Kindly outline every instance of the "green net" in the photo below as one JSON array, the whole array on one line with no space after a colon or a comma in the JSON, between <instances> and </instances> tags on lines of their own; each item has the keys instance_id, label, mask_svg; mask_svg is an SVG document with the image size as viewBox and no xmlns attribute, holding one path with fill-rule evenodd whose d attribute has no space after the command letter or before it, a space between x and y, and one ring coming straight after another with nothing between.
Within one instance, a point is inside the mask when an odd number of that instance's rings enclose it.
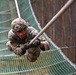
<instances>
[{"instance_id":1,"label":"green net","mask_svg":"<svg viewBox=\"0 0 76 75\"><path fill-rule=\"evenodd\" d=\"M43 52L42 51L37 61L33 63L29 62L26 57L26 55L20 57L11 52L7 49L6 43L8 39L8 32L11 28L11 21L17 17L18 17L17 11L16 7L15 2L14 0L0 0L0 75L76 75L76 69L74 64L66 58L60 50L51 40L51 39L48 38L46 34L43 34L44 37L49 40L51 44L50 46L50 50ZM30 25L31 25L40 31L41 29L39 23L38 23L33 11L31 5L30 0L18 0L18 4L20 12L21 17L30 23Z\"/></svg>"}]
</instances>

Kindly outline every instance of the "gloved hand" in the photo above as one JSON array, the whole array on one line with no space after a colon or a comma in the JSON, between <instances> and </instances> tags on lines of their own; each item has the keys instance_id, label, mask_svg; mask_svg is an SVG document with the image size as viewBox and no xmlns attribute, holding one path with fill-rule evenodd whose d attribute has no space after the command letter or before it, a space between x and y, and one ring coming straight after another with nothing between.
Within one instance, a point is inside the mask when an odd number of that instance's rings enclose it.
<instances>
[{"instance_id":1,"label":"gloved hand","mask_svg":"<svg viewBox=\"0 0 76 75\"><path fill-rule=\"evenodd\" d=\"M30 44L31 49L33 47L38 47L40 44L40 40L39 39L35 40L32 44Z\"/></svg>"},{"instance_id":2,"label":"gloved hand","mask_svg":"<svg viewBox=\"0 0 76 75\"><path fill-rule=\"evenodd\" d=\"M24 49L29 49L30 46L29 43L25 43L24 45Z\"/></svg>"}]
</instances>

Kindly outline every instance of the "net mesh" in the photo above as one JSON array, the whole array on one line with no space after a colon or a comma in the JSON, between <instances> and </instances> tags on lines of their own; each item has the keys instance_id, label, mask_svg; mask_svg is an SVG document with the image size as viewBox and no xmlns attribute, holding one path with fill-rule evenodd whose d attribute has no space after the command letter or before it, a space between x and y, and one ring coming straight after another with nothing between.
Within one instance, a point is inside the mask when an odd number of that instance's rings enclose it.
<instances>
[{"instance_id":1,"label":"net mesh","mask_svg":"<svg viewBox=\"0 0 76 75\"><path fill-rule=\"evenodd\" d=\"M50 38L49 40L51 44L50 46L50 50L43 52L42 51L37 61L33 63L30 63L27 59L25 55L20 57L18 56L17 56L8 50L6 46L6 43L8 39L8 32L11 28L10 23L11 25L11 21L17 17L18 17L17 10L16 11L15 1L13 0L0 0L0 75L76 75L76 70L74 64L73 64L68 60L63 55L59 49L60 48L57 48L52 42ZM39 26L39 23L38 23L33 11L31 5L30 0L18 0L18 3L21 17L30 23L30 25L31 25L40 31L41 30ZM47 40L48 38L44 33L43 35Z\"/></svg>"}]
</instances>

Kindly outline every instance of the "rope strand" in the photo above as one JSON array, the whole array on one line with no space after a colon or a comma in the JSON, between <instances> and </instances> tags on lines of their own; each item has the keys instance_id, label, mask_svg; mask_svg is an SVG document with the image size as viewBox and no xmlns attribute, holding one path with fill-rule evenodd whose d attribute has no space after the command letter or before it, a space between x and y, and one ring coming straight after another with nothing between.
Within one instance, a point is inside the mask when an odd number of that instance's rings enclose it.
<instances>
[{"instance_id":1,"label":"rope strand","mask_svg":"<svg viewBox=\"0 0 76 75\"><path fill-rule=\"evenodd\" d=\"M17 13L19 18L21 18L21 17L19 9L17 0L15 0L15 2Z\"/></svg>"}]
</instances>

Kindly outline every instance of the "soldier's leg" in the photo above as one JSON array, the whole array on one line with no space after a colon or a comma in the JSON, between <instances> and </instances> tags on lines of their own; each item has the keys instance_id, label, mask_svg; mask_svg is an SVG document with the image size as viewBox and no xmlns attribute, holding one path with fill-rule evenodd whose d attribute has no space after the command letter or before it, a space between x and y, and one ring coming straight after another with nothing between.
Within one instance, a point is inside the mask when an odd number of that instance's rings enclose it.
<instances>
[{"instance_id":1,"label":"soldier's leg","mask_svg":"<svg viewBox=\"0 0 76 75\"><path fill-rule=\"evenodd\" d=\"M33 51L32 49L30 50L28 50L28 52L27 59L31 62L35 62L39 56L40 54L40 49L38 50Z\"/></svg>"}]
</instances>

